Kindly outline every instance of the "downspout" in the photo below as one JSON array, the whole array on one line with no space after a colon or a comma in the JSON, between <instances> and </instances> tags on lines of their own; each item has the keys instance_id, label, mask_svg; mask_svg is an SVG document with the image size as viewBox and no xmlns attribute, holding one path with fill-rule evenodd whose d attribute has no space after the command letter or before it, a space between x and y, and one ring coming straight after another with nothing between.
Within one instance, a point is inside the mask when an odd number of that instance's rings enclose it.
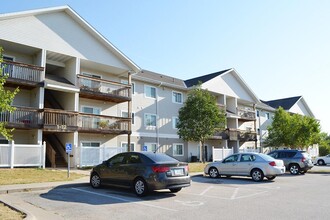
<instances>
[{"instance_id":1,"label":"downspout","mask_svg":"<svg viewBox=\"0 0 330 220\"><path fill-rule=\"evenodd\" d=\"M156 140L157 144L156 153L160 147L159 138L159 117L158 102L159 100L158 91L156 91L156 118L157 116L156 125ZM163 83L162 82L156 87L160 87L159 88L161 87Z\"/></svg>"}]
</instances>

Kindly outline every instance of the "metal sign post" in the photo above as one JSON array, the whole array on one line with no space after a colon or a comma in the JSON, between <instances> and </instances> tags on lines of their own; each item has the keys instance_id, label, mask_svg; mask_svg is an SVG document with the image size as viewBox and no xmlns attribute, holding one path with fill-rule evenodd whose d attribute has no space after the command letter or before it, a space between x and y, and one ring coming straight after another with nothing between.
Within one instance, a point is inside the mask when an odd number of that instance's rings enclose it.
<instances>
[{"instance_id":1,"label":"metal sign post","mask_svg":"<svg viewBox=\"0 0 330 220\"><path fill-rule=\"evenodd\" d=\"M66 143L66 151L67 155L68 167L67 174L67 178L70 178L70 154L72 150L72 144L70 143Z\"/></svg>"}]
</instances>

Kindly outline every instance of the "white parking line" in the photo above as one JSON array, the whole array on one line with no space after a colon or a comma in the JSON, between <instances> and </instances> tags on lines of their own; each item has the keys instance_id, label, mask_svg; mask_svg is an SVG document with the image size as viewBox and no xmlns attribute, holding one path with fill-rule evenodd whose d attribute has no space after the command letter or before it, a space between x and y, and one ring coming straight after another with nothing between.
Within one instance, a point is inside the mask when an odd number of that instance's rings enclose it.
<instances>
[{"instance_id":1,"label":"white parking line","mask_svg":"<svg viewBox=\"0 0 330 220\"><path fill-rule=\"evenodd\" d=\"M213 186L209 186L209 187L205 189L202 193L199 194L202 195L203 195L208 191L213 188Z\"/></svg>"},{"instance_id":2,"label":"white parking line","mask_svg":"<svg viewBox=\"0 0 330 220\"><path fill-rule=\"evenodd\" d=\"M93 192L86 190L75 188L71 188L74 190L80 191L83 192L100 196L114 199L119 200L124 202L128 202L139 205L147 206L151 207L165 210L170 211L174 211L172 212L178 211L178 210L167 208L150 204L147 203L140 200L131 200L114 196L106 195L99 193Z\"/></svg>"},{"instance_id":3,"label":"white parking line","mask_svg":"<svg viewBox=\"0 0 330 220\"><path fill-rule=\"evenodd\" d=\"M233 199L231 200L235 199L236 196L238 192L239 188L236 188L233 193L230 199Z\"/></svg>"}]
</instances>

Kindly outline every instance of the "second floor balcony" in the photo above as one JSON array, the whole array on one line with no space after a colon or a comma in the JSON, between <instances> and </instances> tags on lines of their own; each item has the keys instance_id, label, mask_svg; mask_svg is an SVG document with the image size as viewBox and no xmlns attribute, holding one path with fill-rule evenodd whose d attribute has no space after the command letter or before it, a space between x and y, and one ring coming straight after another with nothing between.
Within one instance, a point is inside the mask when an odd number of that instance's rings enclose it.
<instances>
[{"instance_id":1,"label":"second floor balcony","mask_svg":"<svg viewBox=\"0 0 330 220\"><path fill-rule=\"evenodd\" d=\"M131 86L126 84L119 83L107 80L100 79L92 77L82 75L78 75L78 78L80 90L80 97L108 101L110 101L118 103L129 101L131 100L130 89L131 91Z\"/></svg>"},{"instance_id":2,"label":"second floor balcony","mask_svg":"<svg viewBox=\"0 0 330 220\"><path fill-rule=\"evenodd\" d=\"M63 132L70 132L77 131L78 129L77 123L78 113L69 111L54 109L49 109L45 108L44 111L43 126L44 130L48 131Z\"/></svg>"},{"instance_id":3,"label":"second floor balcony","mask_svg":"<svg viewBox=\"0 0 330 220\"><path fill-rule=\"evenodd\" d=\"M84 113L80 113L79 115L78 124L79 130L80 132L91 133L104 133L123 134L127 134L132 131L130 131L130 126L131 120L132 119L128 118L109 116L96 115Z\"/></svg>"},{"instance_id":4,"label":"second floor balcony","mask_svg":"<svg viewBox=\"0 0 330 220\"><path fill-rule=\"evenodd\" d=\"M249 130L241 130L229 128L226 129L222 131L217 131L211 139L219 139L233 141L238 141L242 142L251 141L256 141L257 139L257 133L253 131Z\"/></svg>"},{"instance_id":5,"label":"second floor balcony","mask_svg":"<svg viewBox=\"0 0 330 220\"><path fill-rule=\"evenodd\" d=\"M7 111L3 112L0 113L0 122L2 122L6 123L6 126L10 128L17 128L26 129L41 128L43 123L42 118L42 114L43 114L42 110L33 108L25 107L15 107L16 109L12 112Z\"/></svg>"},{"instance_id":6,"label":"second floor balcony","mask_svg":"<svg viewBox=\"0 0 330 220\"><path fill-rule=\"evenodd\" d=\"M34 65L9 61L4 60L1 64L2 71L2 75L4 75L8 77L6 81L7 86L8 85L17 85L28 87L35 87L41 85L42 80L42 74L45 68L37 66Z\"/></svg>"}]
</instances>

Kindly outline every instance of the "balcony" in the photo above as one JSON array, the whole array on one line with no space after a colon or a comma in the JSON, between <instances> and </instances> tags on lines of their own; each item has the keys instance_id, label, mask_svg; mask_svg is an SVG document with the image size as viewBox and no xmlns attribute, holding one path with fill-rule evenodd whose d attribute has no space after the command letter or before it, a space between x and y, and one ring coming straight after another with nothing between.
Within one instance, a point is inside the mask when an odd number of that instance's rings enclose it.
<instances>
[{"instance_id":1,"label":"balcony","mask_svg":"<svg viewBox=\"0 0 330 220\"><path fill-rule=\"evenodd\" d=\"M129 101L131 100L130 93L131 86L128 85L110 81L108 80L104 80L86 76L80 75L78 75L78 78L80 90L80 97L92 99L94 99L106 101L110 101L118 103Z\"/></svg>"},{"instance_id":2,"label":"balcony","mask_svg":"<svg viewBox=\"0 0 330 220\"><path fill-rule=\"evenodd\" d=\"M78 114L77 112L73 112L55 109L44 109L44 126L43 124L44 131L65 132L70 132L77 131L78 129L77 122Z\"/></svg>"},{"instance_id":3,"label":"balcony","mask_svg":"<svg viewBox=\"0 0 330 220\"><path fill-rule=\"evenodd\" d=\"M22 88L31 88L39 86L42 86L41 77L44 70L44 68L42 67L37 66L29 64L27 64L4 60L1 64L2 71L2 75L8 76L7 80L6 81L6 85L11 86L21 85L19 86Z\"/></svg>"},{"instance_id":4,"label":"balcony","mask_svg":"<svg viewBox=\"0 0 330 220\"><path fill-rule=\"evenodd\" d=\"M255 141L257 140L257 133L253 131L245 130L247 131L240 130L238 133L238 139L240 142Z\"/></svg>"},{"instance_id":5,"label":"balcony","mask_svg":"<svg viewBox=\"0 0 330 220\"><path fill-rule=\"evenodd\" d=\"M254 110L247 109L243 108L239 108L238 106L237 110L237 114L240 118L240 120L249 121L257 120L256 119L256 114Z\"/></svg>"},{"instance_id":6,"label":"balcony","mask_svg":"<svg viewBox=\"0 0 330 220\"><path fill-rule=\"evenodd\" d=\"M79 116L78 122L79 132L88 133L93 133L114 134L126 134L130 133L129 127L131 120L130 118L117 117L109 116L93 115L95 114L80 113Z\"/></svg>"},{"instance_id":7,"label":"balcony","mask_svg":"<svg viewBox=\"0 0 330 220\"><path fill-rule=\"evenodd\" d=\"M10 113L8 111L0 113L0 122L4 122L6 123L6 127L11 128L30 129L37 128L41 128L42 126L42 110L33 108L25 107L16 107L15 106L16 110Z\"/></svg>"}]
</instances>

